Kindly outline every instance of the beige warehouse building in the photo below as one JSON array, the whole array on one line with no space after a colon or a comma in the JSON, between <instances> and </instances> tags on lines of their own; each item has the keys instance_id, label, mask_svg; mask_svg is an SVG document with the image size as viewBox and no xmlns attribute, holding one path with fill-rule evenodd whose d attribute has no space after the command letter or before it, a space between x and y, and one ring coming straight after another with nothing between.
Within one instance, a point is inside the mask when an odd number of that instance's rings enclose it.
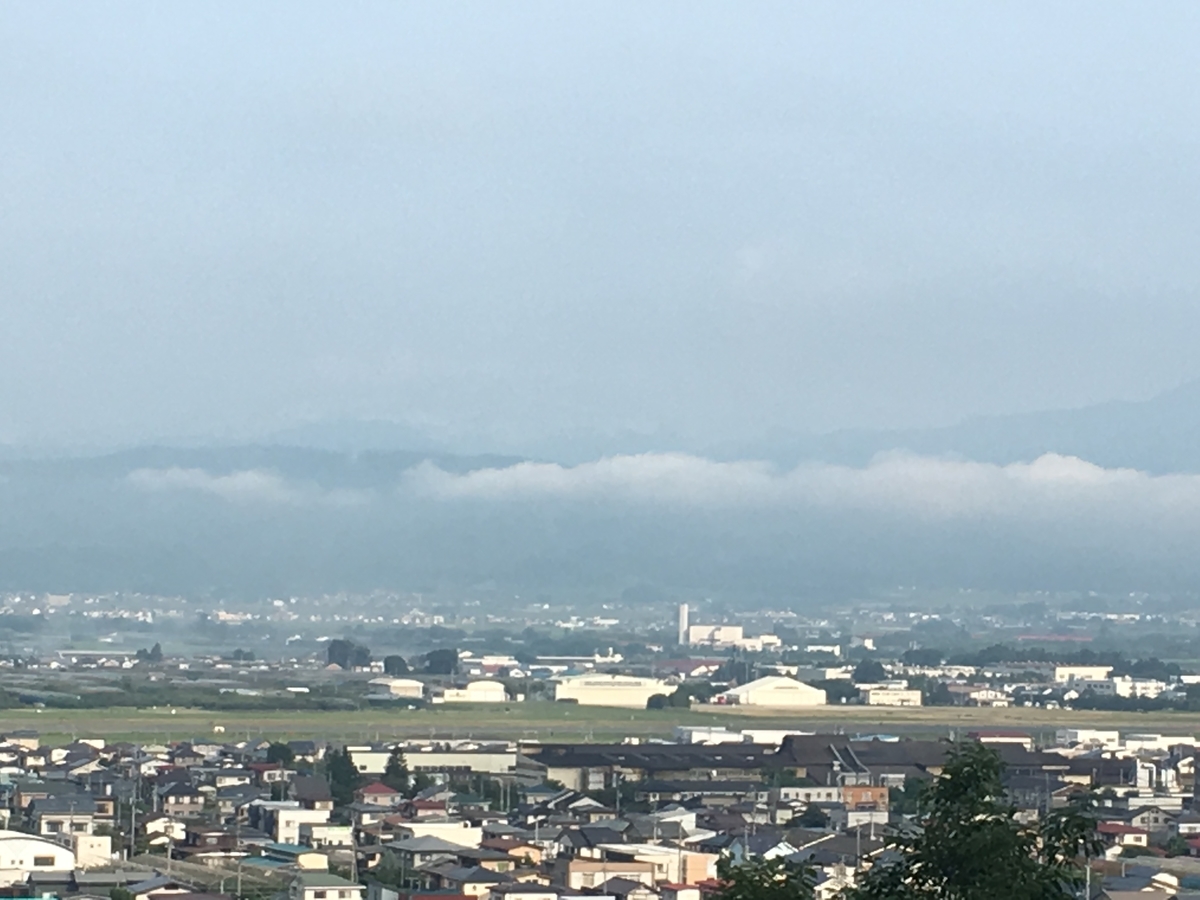
<instances>
[{"instance_id":1,"label":"beige warehouse building","mask_svg":"<svg viewBox=\"0 0 1200 900\"><path fill-rule=\"evenodd\" d=\"M373 695L400 698L418 699L423 698L425 687L422 682L410 679L387 677L380 677L369 680L368 684Z\"/></svg>"},{"instance_id":2,"label":"beige warehouse building","mask_svg":"<svg viewBox=\"0 0 1200 900\"><path fill-rule=\"evenodd\" d=\"M735 705L781 708L800 708L826 705L827 700L825 691L784 676L767 676L729 690L718 697L718 702Z\"/></svg>"},{"instance_id":3,"label":"beige warehouse building","mask_svg":"<svg viewBox=\"0 0 1200 900\"><path fill-rule=\"evenodd\" d=\"M505 688L502 682L479 680L470 682L464 688L446 688L442 694L443 701L448 703L455 702L484 703L504 703L507 699Z\"/></svg>"},{"instance_id":4,"label":"beige warehouse building","mask_svg":"<svg viewBox=\"0 0 1200 900\"><path fill-rule=\"evenodd\" d=\"M649 698L657 694L670 695L674 688L662 680L621 675L601 674L587 674L564 678L555 687L555 701L574 701L581 705L617 707L644 709Z\"/></svg>"}]
</instances>

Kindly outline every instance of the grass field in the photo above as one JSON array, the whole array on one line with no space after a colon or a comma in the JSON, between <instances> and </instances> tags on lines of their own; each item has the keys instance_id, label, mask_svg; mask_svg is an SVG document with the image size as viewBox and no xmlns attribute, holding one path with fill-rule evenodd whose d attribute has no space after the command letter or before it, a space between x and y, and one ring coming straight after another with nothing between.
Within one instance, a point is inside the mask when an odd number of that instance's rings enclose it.
<instances>
[{"instance_id":1,"label":"grass field","mask_svg":"<svg viewBox=\"0 0 1200 900\"><path fill-rule=\"evenodd\" d=\"M0 731L35 728L49 744L89 736L149 743L209 736L220 726L224 740L264 737L271 739L315 738L362 741L400 737L505 738L543 741L609 741L629 737L667 737L676 725L724 725L732 730L751 727L851 733L868 732L932 735L982 728L1020 728L1043 733L1066 725L1181 734L1200 734L1200 713L1126 713L932 707L909 709L854 706L830 706L794 713L749 709L645 711L536 702L503 704L442 706L410 711L373 709L351 712L216 712L192 709L0 710Z\"/></svg>"}]
</instances>

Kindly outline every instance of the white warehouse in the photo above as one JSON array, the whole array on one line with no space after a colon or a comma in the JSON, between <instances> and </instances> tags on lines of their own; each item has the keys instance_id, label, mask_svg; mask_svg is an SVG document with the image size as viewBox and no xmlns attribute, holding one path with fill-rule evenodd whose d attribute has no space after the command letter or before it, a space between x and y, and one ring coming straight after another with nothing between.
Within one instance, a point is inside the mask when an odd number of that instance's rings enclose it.
<instances>
[{"instance_id":1,"label":"white warehouse","mask_svg":"<svg viewBox=\"0 0 1200 900\"><path fill-rule=\"evenodd\" d=\"M826 705L827 700L825 691L785 676L766 676L732 689L718 696L717 702L725 704L780 708L800 708Z\"/></svg>"},{"instance_id":2,"label":"white warehouse","mask_svg":"<svg viewBox=\"0 0 1200 900\"><path fill-rule=\"evenodd\" d=\"M447 703L456 702L479 703L503 703L508 699L503 683L496 681L478 680L470 682L461 688L446 688L441 695L442 701Z\"/></svg>"},{"instance_id":3,"label":"white warehouse","mask_svg":"<svg viewBox=\"0 0 1200 900\"><path fill-rule=\"evenodd\" d=\"M657 694L670 695L675 688L665 682L657 679L598 673L563 678L555 687L555 701L576 701L579 705L634 708L644 709L649 698Z\"/></svg>"}]
</instances>

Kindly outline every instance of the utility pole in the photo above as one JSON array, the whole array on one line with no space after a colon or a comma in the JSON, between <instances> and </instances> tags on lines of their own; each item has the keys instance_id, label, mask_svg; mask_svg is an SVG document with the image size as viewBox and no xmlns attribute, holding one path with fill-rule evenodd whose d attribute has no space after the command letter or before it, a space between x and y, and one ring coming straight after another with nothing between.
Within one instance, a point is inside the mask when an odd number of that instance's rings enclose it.
<instances>
[{"instance_id":1,"label":"utility pole","mask_svg":"<svg viewBox=\"0 0 1200 900\"><path fill-rule=\"evenodd\" d=\"M136 854L136 808L140 792L140 781L141 771L140 760L141 748L139 746L135 748L135 784L131 799L130 839L129 858L132 859Z\"/></svg>"}]
</instances>

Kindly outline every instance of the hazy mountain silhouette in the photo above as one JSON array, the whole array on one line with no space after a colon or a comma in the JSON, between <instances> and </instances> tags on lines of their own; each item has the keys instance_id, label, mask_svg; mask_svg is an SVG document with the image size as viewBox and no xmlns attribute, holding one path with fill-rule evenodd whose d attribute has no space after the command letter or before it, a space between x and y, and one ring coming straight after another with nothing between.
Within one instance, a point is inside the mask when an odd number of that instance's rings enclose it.
<instances>
[{"instance_id":1,"label":"hazy mountain silhouette","mask_svg":"<svg viewBox=\"0 0 1200 900\"><path fill-rule=\"evenodd\" d=\"M765 441L714 448L714 454L723 458L761 456L787 465L807 459L862 466L878 453L901 449L923 455L950 455L999 464L1031 460L1050 452L1076 456L1105 467L1130 467L1158 474L1172 472L1200 472L1200 381L1194 381L1140 403L1115 401L1081 408L1002 416L972 418L952 426L927 429L879 430L844 430L822 435L789 434Z\"/></svg>"}]
</instances>

